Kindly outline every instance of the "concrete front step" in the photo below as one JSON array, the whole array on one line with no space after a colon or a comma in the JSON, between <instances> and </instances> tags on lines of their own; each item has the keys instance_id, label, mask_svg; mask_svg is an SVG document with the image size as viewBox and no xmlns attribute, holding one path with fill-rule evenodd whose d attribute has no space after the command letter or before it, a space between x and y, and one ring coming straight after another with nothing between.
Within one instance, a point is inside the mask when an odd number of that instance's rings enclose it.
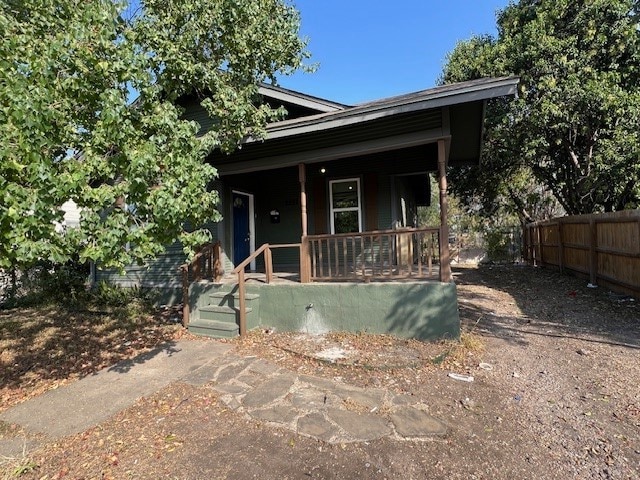
<instances>
[{"instance_id":1,"label":"concrete front step","mask_svg":"<svg viewBox=\"0 0 640 480\"><path fill-rule=\"evenodd\" d=\"M199 314L200 319L205 320L226 321L235 324L239 314L239 309L230 306L208 305L209 306L200 307ZM248 314L254 309L247 307L244 311Z\"/></svg>"},{"instance_id":2,"label":"concrete front step","mask_svg":"<svg viewBox=\"0 0 640 480\"><path fill-rule=\"evenodd\" d=\"M189 329L190 333L220 338L227 338L239 335L240 314L238 289L236 284L231 290L205 287L199 292L195 307L192 311ZM245 309L247 320L247 329L253 329L259 324L260 304L260 295L255 293L245 293L246 304Z\"/></svg>"},{"instance_id":3,"label":"concrete front step","mask_svg":"<svg viewBox=\"0 0 640 480\"><path fill-rule=\"evenodd\" d=\"M229 297L231 298L238 299L240 295L236 292L215 292L208 295L212 298L219 299L225 299ZM260 295L256 294L247 293L244 298L248 301L258 299Z\"/></svg>"},{"instance_id":4,"label":"concrete front step","mask_svg":"<svg viewBox=\"0 0 640 480\"><path fill-rule=\"evenodd\" d=\"M200 319L190 322L188 328L190 333L216 338L233 338L239 336L239 328L237 324L225 321L207 320Z\"/></svg>"},{"instance_id":5,"label":"concrete front step","mask_svg":"<svg viewBox=\"0 0 640 480\"><path fill-rule=\"evenodd\" d=\"M209 304L212 305L226 306L237 309L239 306L239 294L236 292L217 292L209 294ZM245 294L245 300L248 304L257 303L259 296L258 294Z\"/></svg>"}]
</instances>

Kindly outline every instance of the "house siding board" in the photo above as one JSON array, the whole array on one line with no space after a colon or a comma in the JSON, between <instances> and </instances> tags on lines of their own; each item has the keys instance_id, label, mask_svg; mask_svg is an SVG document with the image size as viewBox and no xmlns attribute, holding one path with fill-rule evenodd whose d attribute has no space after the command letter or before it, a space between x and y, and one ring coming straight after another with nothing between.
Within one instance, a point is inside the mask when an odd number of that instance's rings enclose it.
<instances>
[{"instance_id":1,"label":"house siding board","mask_svg":"<svg viewBox=\"0 0 640 480\"><path fill-rule=\"evenodd\" d=\"M182 106L185 110L182 117L186 120L197 122L200 126L198 133L199 136L203 135L212 128L214 123L205 110L196 99L190 99Z\"/></svg>"},{"instance_id":2,"label":"house siding board","mask_svg":"<svg viewBox=\"0 0 640 480\"><path fill-rule=\"evenodd\" d=\"M127 287L134 286L144 287L180 285L180 277L178 271L179 266L184 262L185 256L182 250L182 246L177 243L166 248L166 251L156 258L151 260L145 265L140 266L136 265L127 266L123 274L114 269L107 269L103 270L98 267L96 271L96 281L99 282L103 281Z\"/></svg>"},{"instance_id":3,"label":"house siding board","mask_svg":"<svg viewBox=\"0 0 640 480\"><path fill-rule=\"evenodd\" d=\"M391 197L391 177L388 175L380 175L378 178L378 227L381 229L387 229L392 228Z\"/></svg>"},{"instance_id":4,"label":"house siding board","mask_svg":"<svg viewBox=\"0 0 640 480\"><path fill-rule=\"evenodd\" d=\"M301 226L300 187L297 168L287 168L253 174L230 176L225 179L229 190L243 191L254 195L256 248L265 243L276 244L300 243ZM299 251L294 248L273 249L273 260L275 265L299 265ZM274 209L280 213L280 223L272 223L270 213ZM261 256L257 263L258 270L262 267L263 261ZM230 244L233 240L232 232L229 231Z\"/></svg>"},{"instance_id":5,"label":"house siding board","mask_svg":"<svg viewBox=\"0 0 640 480\"><path fill-rule=\"evenodd\" d=\"M309 229L309 234L324 234L328 233L327 193L327 181L325 177L318 175L308 179L313 186L313 192L309 204L310 208L308 210L309 214L308 225L313 226L313 229Z\"/></svg>"},{"instance_id":6,"label":"house siding board","mask_svg":"<svg viewBox=\"0 0 640 480\"><path fill-rule=\"evenodd\" d=\"M404 115L398 115L391 118L385 118L367 123L367 129L360 125L356 125L332 129L324 132L304 134L297 136L257 143L246 144L232 155L223 155L215 152L210 158L214 165L222 165L291 153L325 148L383 138L397 135L442 128L442 114L440 109L435 109L418 114Z\"/></svg>"},{"instance_id":7,"label":"house siding board","mask_svg":"<svg viewBox=\"0 0 640 480\"><path fill-rule=\"evenodd\" d=\"M411 177L407 176L396 176L394 180L395 184L396 199L392 200L396 202L396 218L392 219L392 223L395 226L412 227L416 226L417 210L414 192L411 186ZM402 200L404 200L405 208L405 213L403 216L402 204Z\"/></svg>"},{"instance_id":8,"label":"house siding board","mask_svg":"<svg viewBox=\"0 0 640 480\"><path fill-rule=\"evenodd\" d=\"M368 172L374 172L379 175L383 175L419 173L424 173L437 170L437 146L431 144L394 151L384 152L368 155L352 157L307 166L307 176L310 178L321 175L328 179L343 178L362 175ZM319 172L322 167L327 171L323 175Z\"/></svg>"},{"instance_id":9,"label":"house siding board","mask_svg":"<svg viewBox=\"0 0 640 480\"><path fill-rule=\"evenodd\" d=\"M166 248L164 252L154 259L150 259L145 265L132 265L125 267L124 274L115 269L101 269L99 266L96 270L96 282L104 281L114 284L129 287L135 286L142 287L151 287L166 286L179 287L181 284L181 277L178 271L179 267L185 262L186 258L182 244L176 242ZM217 228L211 228L213 241L217 241Z\"/></svg>"}]
</instances>

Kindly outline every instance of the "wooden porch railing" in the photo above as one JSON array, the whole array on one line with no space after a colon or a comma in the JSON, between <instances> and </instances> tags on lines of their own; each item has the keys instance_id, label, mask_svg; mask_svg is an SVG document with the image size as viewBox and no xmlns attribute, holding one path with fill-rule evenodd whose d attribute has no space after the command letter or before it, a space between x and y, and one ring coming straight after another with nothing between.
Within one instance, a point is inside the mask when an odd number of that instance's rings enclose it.
<instances>
[{"instance_id":1,"label":"wooden porch railing","mask_svg":"<svg viewBox=\"0 0 640 480\"><path fill-rule=\"evenodd\" d=\"M439 227L428 227L426 228L410 228L391 230L383 230L355 233L328 235L312 235L305 237L306 243L303 249L307 255L306 266L301 260L301 279L304 268L308 269L310 281L344 280L362 278L365 282L374 279L392 279L431 276L434 256L438 250L440 238Z\"/></svg>"},{"instance_id":2,"label":"wooden porch railing","mask_svg":"<svg viewBox=\"0 0 640 480\"><path fill-rule=\"evenodd\" d=\"M179 268L181 274L182 280L183 312L183 318L182 322L184 327L188 327L190 313L189 296L189 288L191 283L206 278L215 281L220 281L223 272L221 262L221 245L218 240L217 242L204 245L200 249L189 263L182 264Z\"/></svg>"},{"instance_id":3,"label":"wooden porch railing","mask_svg":"<svg viewBox=\"0 0 640 480\"><path fill-rule=\"evenodd\" d=\"M238 275L238 298L239 320L239 333L241 337L245 335L247 330L246 323L246 283L245 268L260 255L264 253L265 275L267 284L272 282L273 278L273 270L272 249L283 248L302 248L302 244L277 244L271 245L267 243L261 246L257 249L234 269L233 273Z\"/></svg>"}]
</instances>

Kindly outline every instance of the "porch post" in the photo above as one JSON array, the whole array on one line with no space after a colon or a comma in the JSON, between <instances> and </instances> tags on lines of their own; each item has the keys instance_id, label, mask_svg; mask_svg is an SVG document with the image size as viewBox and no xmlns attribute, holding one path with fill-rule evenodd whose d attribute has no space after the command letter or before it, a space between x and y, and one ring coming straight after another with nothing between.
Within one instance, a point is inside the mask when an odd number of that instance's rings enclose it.
<instances>
[{"instance_id":1,"label":"porch post","mask_svg":"<svg viewBox=\"0 0 640 480\"><path fill-rule=\"evenodd\" d=\"M447 221L448 206L446 190L447 190L446 167L446 159L445 140L438 140L438 163L439 185L440 217L439 253L440 261L439 270L440 282L451 282L452 277L450 261L449 244L448 240L449 236L448 219Z\"/></svg>"},{"instance_id":2,"label":"porch post","mask_svg":"<svg viewBox=\"0 0 640 480\"><path fill-rule=\"evenodd\" d=\"M306 191L306 171L305 164L302 163L298 164L300 188L301 222L300 272L300 283L310 283L310 278L309 246L307 238L308 232L307 196Z\"/></svg>"},{"instance_id":3,"label":"porch post","mask_svg":"<svg viewBox=\"0 0 640 480\"><path fill-rule=\"evenodd\" d=\"M301 217L302 233L302 237L307 237L307 226L308 222L307 215L307 206L306 183L306 175L305 164L301 163L298 165L299 173L299 178L301 195L300 199L301 209Z\"/></svg>"}]
</instances>

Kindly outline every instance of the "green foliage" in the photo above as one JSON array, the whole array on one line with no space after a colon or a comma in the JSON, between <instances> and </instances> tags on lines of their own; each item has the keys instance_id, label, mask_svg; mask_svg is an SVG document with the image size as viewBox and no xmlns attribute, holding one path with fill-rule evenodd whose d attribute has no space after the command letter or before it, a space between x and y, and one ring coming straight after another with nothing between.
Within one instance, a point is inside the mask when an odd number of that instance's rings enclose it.
<instances>
[{"instance_id":1,"label":"green foliage","mask_svg":"<svg viewBox=\"0 0 640 480\"><path fill-rule=\"evenodd\" d=\"M257 103L259 82L274 82L276 74L288 74L302 66L305 44L298 36L299 16L284 0L141 0L141 9L135 13L127 0L0 0L0 267L29 266L45 261L61 264L77 254L81 263L91 259L107 267L120 267L152 257L178 239L188 252L211 237L202 224L219 220L217 191L209 189L217 171L204 160L214 148L231 151L248 134L260 139L267 123L283 113ZM184 120L175 100L195 90L205 100L201 102L218 127L197 138L198 124ZM81 228L60 229L63 213L59 207L70 198L81 208ZM140 95L132 105L129 98L135 90Z\"/></svg>"},{"instance_id":2,"label":"green foliage","mask_svg":"<svg viewBox=\"0 0 640 480\"><path fill-rule=\"evenodd\" d=\"M101 280L90 293L89 300L93 303L99 306L112 307L124 307L133 303L138 302L142 304L151 305L152 290L135 287L125 288Z\"/></svg>"},{"instance_id":3,"label":"green foliage","mask_svg":"<svg viewBox=\"0 0 640 480\"><path fill-rule=\"evenodd\" d=\"M61 264L57 264L47 261L41 261L27 269L19 271L14 270L12 274L5 274L6 283L1 290L0 305L4 308L26 307L42 305L61 304L68 306L86 300L86 288L89 272L87 266L71 261ZM11 275L16 282L10 282Z\"/></svg>"},{"instance_id":4,"label":"green foliage","mask_svg":"<svg viewBox=\"0 0 640 480\"><path fill-rule=\"evenodd\" d=\"M0 299L0 308L22 308L52 306L69 311L77 311L106 312L118 316L134 318L153 310L154 301L157 297L157 290L136 287L126 288L100 281L92 290L88 288L89 270L86 265L70 262L63 264L53 264L49 262L43 262L25 270L17 273L17 289L0 291L3 295Z\"/></svg>"},{"instance_id":5,"label":"green foliage","mask_svg":"<svg viewBox=\"0 0 640 480\"><path fill-rule=\"evenodd\" d=\"M521 246L520 229L496 228L487 228L484 234L484 238L487 255L488 260L494 262L512 262L518 259L521 254L520 250Z\"/></svg>"},{"instance_id":6,"label":"green foliage","mask_svg":"<svg viewBox=\"0 0 640 480\"><path fill-rule=\"evenodd\" d=\"M517 100L498 99L489 104L483 166L452 172L452 187L469 205L474 198L490 216L502 206L517 214L523 222L543 218L558 211L556 200L569 215L638 207L640 200L640 50L639 8L637 0L522 0L506 7L498 16L498 37L476 37L458 44L450 55L441 80L446 83L488 76L517 75L521 78Z\"/></svg>"}]
</instances>

